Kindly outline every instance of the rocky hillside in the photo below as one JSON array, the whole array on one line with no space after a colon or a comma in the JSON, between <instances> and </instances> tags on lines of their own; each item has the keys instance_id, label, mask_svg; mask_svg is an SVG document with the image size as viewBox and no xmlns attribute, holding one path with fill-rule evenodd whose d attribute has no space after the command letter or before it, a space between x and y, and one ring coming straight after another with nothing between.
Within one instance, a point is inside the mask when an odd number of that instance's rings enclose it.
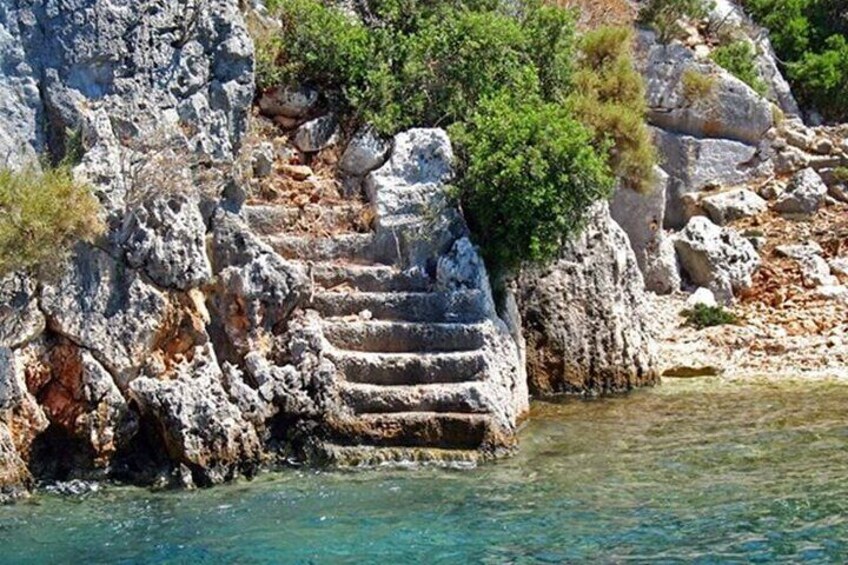
<instances>
[{"instance_id":1,"label":"rocky hillside","mask_svg":"<svg viewBox=\"0 0 848 565\"><path fill-rule=\"evenodd\" d=\"M281 83L256 91L254 35L278 29L262 3L209 0L190 5L158 0L136 0L120 7L108 0L72 0L61 5L39 1L0 6L0 148L11 171L75 155L73 178L90 187L100 204L105 233L91 243L81 242L49 274L18 272L0 278L0 486L5 499L22 495L40 482L109 479L154 486L215 484L289 461L344 465L411 461L464 465L511 453L531 395L612 393L657 383L660 375L748 368L773 370L750 360L781 356L825 370L844 371L848 296L845 260L848 147L844 125L806 127L765 37L732 4L720 3L712 20L739 19L757 46L757 67L767 87L761 94L711 60L714 41L703 22L689 22L684 39L662 44L651 30L639 30L636 51L659 161L652 190L641 194L621 185L610 202L592 205L583 230L544 265L530 265L494 285L451 188L456 162L453 142L440 128L414 128L389 137L367 127L352 129L340 116L331 93L308 85ZM677 315L687 301L732 307L741 324L698 331ZM616 10L618 20L636 11Z\"/></svg>"}]
</instances>

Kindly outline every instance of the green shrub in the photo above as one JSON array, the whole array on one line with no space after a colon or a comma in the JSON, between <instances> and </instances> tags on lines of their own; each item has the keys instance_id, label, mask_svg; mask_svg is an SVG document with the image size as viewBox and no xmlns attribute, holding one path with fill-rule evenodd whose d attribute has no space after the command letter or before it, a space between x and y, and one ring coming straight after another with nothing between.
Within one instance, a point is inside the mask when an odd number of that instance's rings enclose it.
<instances>
[{"instance_id":1,"label":"green shrub","mask_svg":"<svg viewBox=\"0 0 848 565\"><path fill-rule=\"evenodd\" d=\"M645 119L647 108L642 78L635 69L631 51L633 36L630 28L616 27L602 27L585 34L580 41L580 55L573 80L575 93L569 99L578 119L589 127L594 134L596 149L608 148L608 159L614 171L630 187L639 191L646 191L651 187L653 179L653 168L657 161L656 152Z\"/></svg>"},{"instance_id":2,"label":"green shrub","mask_svg":"<svg viewBox=\"0 0 848 565\"><path fill-rule=\"evenodd\" d=\"M836 167L833 172L833 177L836 182L844 183L848 183L848 167Z\"/></svg>"},{"instance_id":3,"label":"green shrub","mask_svg":"<svg viewBox=\"0 0 848 565\"><path fill-rule=\"evenodd\" d=\"M654 29L660 42L666 43L678 36L682 31L678 21L685 18L696 19L703 19L709 14L710 4L704 0L648 0L639 11L639 22Z\"/></svg>"},{"instance_id":4,"label":"green shrub","mask_svg":"<svg viewBox=\"0 0 848 565\"><path fill-rule=\"evenodd\" d=\"M802 105L815 108L829 120L842 121L848 119L848 100L844 95L848 90L848 7L844 0L747 0L745 7L755 19L769 30L771 40L795 93Z\"/></svg>"},{"instance_id":5,"label":"green shrub","mask_svg":"<svg viewBox=\"0 0 848 565\"><path fill-rule=\"evenodd\" d=\"M760 95L764 95L768 87L761 77L755 63L756 53L752 44L745 40L739 40L716 48L711 54L712 60L749 86Z\"/></svg>"},{"instance_id":6,"label":"green shrub","mask_svg":"<svg viewBox=\"0 0 848 565\"><path fill-rule=\"evenodd\" d=\"M18 172L0 168L0 275L19 271L34 272L44 267L49 268L60 262L74 243L79 240L90 240L102 231L103 227L98 217L99 204L86 187L75 183L69 167L61 166L42 172L30 167Z\"/></svg>"},{"instance_id":7,"label":"green shrub","mask_svg":"<svg viewBox=\"0 0 848 565\"><path fill-rule=\"evenodd\" d=\"M586 209L596 200L610 196L613 180L606 162L592 147L592 136L572 115L565 106L531 99L520 99L504 94L496 98L484 101L465 124L456 124L450 131L465 173L458 183L464 208L486 258L494 271L509 271L525 260L543 262L554 258L563 241L580 229Z\"/></svg>"},{"instance_id":8,"label":"green shrub","mask_svg":"<svg viewBox=\"0 0 848 565\"><path fill-rule=\"evenodd\" d=\"M735 324L738 318L732 313L720 306L708 306L704 304L697 304L691 309L684 310L681 314L687 319L687 324L698 329L722 325Z\"/></svg>"},{"instance_id":9,"label":"green shrub","mask_svg":"<svg viewBox=\"0 0 848 565\"><path fill-rule=\"evenodd\" d=\"M683 95L687 103L691 105L710 97L715 86L715 78L711 75L702 73L693 69L687 69L682 73L681 80Z\"/></svg>"}]
</instances>

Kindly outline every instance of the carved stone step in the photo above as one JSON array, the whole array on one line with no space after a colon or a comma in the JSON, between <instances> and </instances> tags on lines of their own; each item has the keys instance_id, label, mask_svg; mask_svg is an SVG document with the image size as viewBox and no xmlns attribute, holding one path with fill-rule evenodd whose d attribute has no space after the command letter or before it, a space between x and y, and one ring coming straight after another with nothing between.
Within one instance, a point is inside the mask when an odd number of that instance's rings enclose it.
<instances>
[{"instance_id":1,"label":"carved stone step","mask_svg":"<svg viewBox=\"0 0 848 565\"><path fill-rule=\"evenodd\" d=\"M310 229L331 231L337 229L367 228L364 206L358 203L351 204L340 204L330 207L319 204L308 204L304 207L260 204L244 205L241 213L253 232L259 235L271 235Z\"/></svg>"},{"instance_id":2,"label":"carved stone step","mask_svg":"<svg viewBox=\"0 0 848 565\"><path fill-rule=\"evenodd\" d=\"M293 260L322 262L342 259L353 262L370 263L374 261L375 251L374 235L369 233L347 233L329 237L318 237L306 235L278 234L264 237L264 241L282 257Z\"/></svg>"},{"instance_id":3,"label":"carved stone step","mask_svg":"<svg viewBox=\"0 0 848 565\"><path fill-rule=\"evenodd\" d=\"M366 265L327 263L316 263L313 267L313 279L316 285L329 288L345 285L362 292L426 292L432 290L433 280L422 270L401 271L394 267L383 265Z\"/></svg>"},{"instance_id":4,"label":"carved stone step","mask_svg":"<svg viewBox=\"0 0 848 565\"><path fill-rule=\"evenodd\" d=\"M482 385L479 381L453 384L435 384L408 386L386 386L352 383L343 383L340 389L342 401L355 413L388 413L409 412L474 413L483 414L491 411L485 391L481 390Z\"/></svg>"},{"instance_id":5,"label":"carved stone step","mask_svg":"<svg viewBox=\"0 0 848 565\"><path fill-rule=\"evenodd\" d=\"M326 443L321 446L322 455L325 463L332 466L343 467L393 467L426 466L454 468L472 468L485 459L484 454L476 450L446 449L419 447L388 447L366 446L348 446Z\"/></svg>"},{"instance_id":6,"label":"carved stone step","mask_svg":"<svg viewBox=\"0 0 848 565\"><path fill-rule=\"evenodd\" d=\"M484 346L485 341L484 326L477 324L451 324L378 321L367 321L346 320L324 322L324 336L337 348L355 351L396 353L411 352L447 352L476 350Z\"/></svg>"},{"instance_id":7,"label":"carved stone step","mask_svg":"<svg viewBox=\"0 0 848 565\"><path fill-rule=\"evenodd\" d=\"M343 439L342 443L352 445L365 445L415 447L427 447L449 449L478 449L490 444L496 445L503 442L492 443L498 433L492 419L487 415L458 413L407 412L386 414L363 414L343 420L330 421L330 429L334 436Z\"/></svg>"},{"instance_id":8,"label":"carved stone step","mask_svg":"<svg viewBox=\"0 0 848 565\"><path fill-rule=\"evenodd\" d=\"M485 366L485 356L479 352L429 353L388 353L358 352L339 350L330 350L325 352L326 358L332 362L348 382L378 385L410 385L467 382L482 379Z\"/></svg>"},{"instance_id":9,"label":"carved stone step","mask_svg":"<svg viewBox=\"0 0 848 565\"><path fill-rule=\"evenodd\" d=\"M370 312L373 319L416 322L455 323L474 323L487 319L485 296L478 290L468 291L420 293L387 293L377 292L369 293L317 292L308 308L316 309L325 318L357 315L366 310Z\"/></svg>"}]
</instances>

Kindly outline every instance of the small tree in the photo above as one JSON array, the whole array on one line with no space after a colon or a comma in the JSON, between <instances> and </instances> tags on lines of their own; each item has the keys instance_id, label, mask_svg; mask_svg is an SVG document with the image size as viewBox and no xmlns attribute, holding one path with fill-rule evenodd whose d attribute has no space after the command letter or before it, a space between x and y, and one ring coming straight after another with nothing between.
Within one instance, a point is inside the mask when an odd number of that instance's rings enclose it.
<instances>
[{"instance_id":1,"label":"small tree","mask_svg":"<svg viewBox=\"0 0 848 565\"><path fill-rule=\"evenodd\" d=\"M705 0L649 0L641 9L639 13L639 22L648 26L656 31L660 42L667 43L681 33L679 22L683 18L702 19L708 15L712 5Z\"/></svg>"},{"instance_id":2,"label":"small tree","mask_svg":"<svg viewBox=\"0 0 848 565\"><path fill-rule=\"evenodd\" d=\"M762 79L757 69L755 60L756 54L754 46L748 40L738 40L729 44L716 48L711 55L712 60L748 85L761 96L767 92L767 85Z\"/></svg>"}]
</instances>

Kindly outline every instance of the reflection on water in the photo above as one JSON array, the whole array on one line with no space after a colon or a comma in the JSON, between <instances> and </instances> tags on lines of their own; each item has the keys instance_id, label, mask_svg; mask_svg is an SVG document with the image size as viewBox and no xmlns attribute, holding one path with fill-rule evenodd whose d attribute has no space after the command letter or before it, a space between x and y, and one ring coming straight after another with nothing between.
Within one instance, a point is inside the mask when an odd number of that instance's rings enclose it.
<instances>
[{"instance_id":1,"label":"reflection on water","mask_svg":"<svg viewBox=\"0 0 848 565\"><path fill-rule=\"evenodd\" d=\"M848 384L829 382L795 383L728 383L711 380L670 381L658 389L606 400L535 404L518 457L467 472L425 469L321 473L290 471L231 486L189 493L154 493L128 488L114 488L79 499L39 496L33 502L0 509L0 561L4 562L305 563L557 563L567 561L703 562L770 561L845 562L848 558Z\"/></svg>"}]
</instances>

